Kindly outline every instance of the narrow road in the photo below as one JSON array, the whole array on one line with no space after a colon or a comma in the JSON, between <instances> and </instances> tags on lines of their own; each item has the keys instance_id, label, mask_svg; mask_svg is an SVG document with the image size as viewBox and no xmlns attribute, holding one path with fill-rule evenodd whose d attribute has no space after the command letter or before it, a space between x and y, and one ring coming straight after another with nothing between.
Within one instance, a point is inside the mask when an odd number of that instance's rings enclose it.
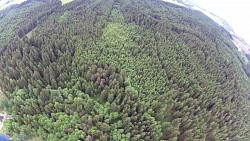
<instances>
[{"instance_id":1,"label":"narrow road","mask_svg":"<svg viewBox=\"0 0 250 141\"><path fill-rule=\"evenodd\" d=\"M0 122L0 132L2 130L3 126L3 120L5 120L6 116L7 118L7 113L4 111L3 115L1 112L0 115L1 116L3 116L5 118L1 121Z\"/></svg>"},{"instance_id":2,"label":"narrow road","mask_svg":"<svg viewBox=\"0 0 250 141\"><path fill-rule=\"evenodd\" d=\"M0 121L0 132L2 130L3 126L3 121ZM3 98L3 93L0 87L0 98ZM5 116L3 115L7 113L5 112L4 112L4 114L0 114L0 116Z\"/></svg>"},{"instance_id":3,"label":"narrow road","mask_svg":"<svg viewBox=\"0 0 250 141\"><path fill-rule=\"evenodd\" d=\"M0 121L0 132L2 130L3 126L3 122Z\"/></svg>"}]
</instances>

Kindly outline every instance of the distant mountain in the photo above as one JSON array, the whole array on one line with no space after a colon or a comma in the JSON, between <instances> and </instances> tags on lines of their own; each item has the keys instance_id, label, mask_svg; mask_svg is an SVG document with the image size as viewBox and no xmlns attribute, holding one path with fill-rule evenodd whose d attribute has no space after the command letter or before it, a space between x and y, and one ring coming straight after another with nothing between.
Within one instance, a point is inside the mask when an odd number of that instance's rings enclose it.
<instances>
[{"instance_id":1,"label":"distant mountain","mask_svg":"<svg viewBox=\"0 0 250 141\"><path fill-rule=\"evenodd\" d=\"M238 48L238 50L244 53L245 54L250 54L249 48L250 50L250 45L240 36L236 33L232 27L227 23L227 21L213 13L205 9L200 7L200 6L195 4L192 0L163 0L165 1L173 3L177 5L187 7L187 8L200 11L209 17L226 30L231 34L230 37L233 42Z\"/></svg>"},{"instance_id":2,"label":"distant mountain","mask_svg":"<svg viewBox=\"0 0 250 141\"><path fill-rule=\"evenodd\" d=\"M225 28L228 31L233 34L235 33L233 29L226 21L215 14L203 8L202 8L191 1L189 0L163 0L169 2L182 6L184 6L190 9L197 10L202 12L206 15L212 19L221 26Z\"/></svg>"},{"instance_id":3,"label":"distant mountain","mask_svg":"<svg viewBox=\"0 0 250 141\"><path fill-rule=\"evenodd\" d=\"M213 13L205 9L200 7L192 2L193 1L187 0L177 0L177 2L182 4L191 9L197 10L202 12L206 15L212 19L221 26L223 27L232 34L235 34L234 30L225 20Z\"/></svg>"}]
</instances>

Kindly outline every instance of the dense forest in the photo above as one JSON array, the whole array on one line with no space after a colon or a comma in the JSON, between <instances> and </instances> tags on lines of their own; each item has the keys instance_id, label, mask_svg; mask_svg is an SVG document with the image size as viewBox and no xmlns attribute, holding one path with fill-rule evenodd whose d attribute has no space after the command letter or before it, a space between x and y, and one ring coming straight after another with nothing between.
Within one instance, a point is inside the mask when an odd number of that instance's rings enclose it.
<instances>
[{"instance_id":1,"label":"dense forest","mask_svg":"<svg viewBox=\"0 0 250 141\"><path fill-rule=\"evenodd\" d=\"M152 141L166 140L173 141L221 141L225 140L240 141L246 141L250 139L250 114L249 105L250 95L249 66L249 62L245 56L238 52L236 46L231 42L229 33L206 16L199 12L158 0L77 0L63 5L57 0L29 0L20 5L16 5L0 12L0 86L5 96L0 105L12 115L14 119L4 122L4 131L10 133L14 139L20 141L35 137L50 141L75 141L79 140L90 141L135 141L139 140Z\"/></svg>"}]
</instances>

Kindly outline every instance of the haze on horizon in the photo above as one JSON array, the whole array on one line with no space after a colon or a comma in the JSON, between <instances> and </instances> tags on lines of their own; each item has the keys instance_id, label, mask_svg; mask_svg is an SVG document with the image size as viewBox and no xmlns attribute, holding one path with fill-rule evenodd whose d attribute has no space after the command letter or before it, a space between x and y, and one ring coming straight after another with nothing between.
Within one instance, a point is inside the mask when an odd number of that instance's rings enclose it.
<instances>
[{"instance_id":1,"label":"haze on horizon","mask_svg":"<svg viewBox=\"0 0 250 141\"><path fill-rule=\"evenodd\" d=\"M205 9L215 14L224 19L228 22L230 26L232 26L236 34L240 35L243 39L244 38L247 43L250 44L250 18L250 5L247 0L229 0L231 1L223 0L212 0L208 1L202 0L187 0L194 3L200 7ZM16 3L20 3L27 0L12 0L10 3L6 4L5 3L10 0L0 0L0 10L1 10L11 5Z\"/></svg>"},{"instance_id":2,"label":"haze on horizon","mask_svg":"<svg viewBox=\"0 0 250 141\"><path fill-rule=\"evenodd\" d=\"M0 0L0 10L2 10L14 4L19 4L27 0ZM7 4L6 5L6 3L7 3Z\"/></svg>"},{"instance_id":3,"label":"haze on horizon","mask_svg":"<svg viewBox=\"0 0 250 141\"><path fill-rule=\"evenodd\" d=\"M229 0L231 1L225 0L208 0L210 1L204 0L188 0L192 2L193 2L198 6L217 15L227 21L231 27L233 27L235 33L242 37L249 45L250 43L250 18L250 5L248 0Z\"/></svg>"}]
</instances>

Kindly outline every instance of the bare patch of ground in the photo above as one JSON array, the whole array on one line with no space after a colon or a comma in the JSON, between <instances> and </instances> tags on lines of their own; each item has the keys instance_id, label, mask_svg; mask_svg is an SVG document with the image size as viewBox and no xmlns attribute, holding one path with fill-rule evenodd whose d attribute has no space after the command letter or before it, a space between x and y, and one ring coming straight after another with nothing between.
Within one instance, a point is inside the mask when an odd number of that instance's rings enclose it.
<instances>
[{"instance_id":1,"label":"bare patch of ground","mask_svg":"<svg viewBox=\"0 0 250 141\"><path fill-rule=\"evenodd\" d=\"M250 52L249 49L246 45L236 38L233 37L233 40L232 40L234 44L238 47L239 50L246 54L249 54L250 56Z\"/></svg>"},{"instance_id":2,"label":"bare patch of ground","mask_svg":"<svg viewBox=\"0 0 250 141\"><path fill-rule=\"evenodd\" d=\"M62 5L63 5L72 1L74 0L60 0L62 1Z\"/></svg>"}]
</instances>

